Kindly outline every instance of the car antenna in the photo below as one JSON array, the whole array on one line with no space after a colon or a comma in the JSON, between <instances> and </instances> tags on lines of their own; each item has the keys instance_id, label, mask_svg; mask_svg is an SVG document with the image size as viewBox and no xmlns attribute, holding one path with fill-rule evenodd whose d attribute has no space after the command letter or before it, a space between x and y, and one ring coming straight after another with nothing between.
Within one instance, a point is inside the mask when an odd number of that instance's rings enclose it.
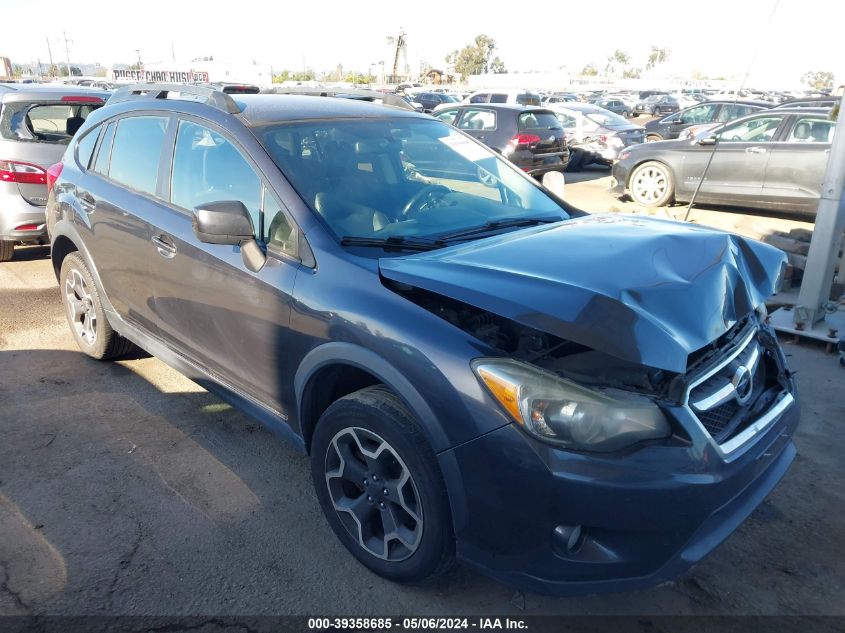
<instances>
[{"instance_id":1,"label":"car antenna","mask_svg":"<svg viewBox=\"0 0 845 633\"><path fill-rule=\"evenodd\" d=\"M701 176L688 204L683 220L684 222L688 221L694 203L709 170L719 144L717 139L713 145L712 150ZM756 61L759 53L759 48L756 48L754 52L741 82L734 95L734 106L739 99L739 94L744 88ZM768 20L767 27L771 26L774 17L780 4L780 0L775 0L773 7Z\"/></svg>"}]
</instances>

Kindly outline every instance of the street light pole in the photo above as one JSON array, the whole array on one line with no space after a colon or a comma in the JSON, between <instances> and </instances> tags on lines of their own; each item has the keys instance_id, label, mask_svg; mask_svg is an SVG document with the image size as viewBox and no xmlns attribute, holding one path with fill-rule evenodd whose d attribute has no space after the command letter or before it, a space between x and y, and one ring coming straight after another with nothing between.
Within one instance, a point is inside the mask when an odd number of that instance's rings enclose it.
<instances>
[{"instance_id":1,"label":"street light pole","mask_svg":"<svg viewBox=\"0 0 845 633\"><path fill-rule=\"evenodd\" d=\"M69 61L69 43L73 43L73 40L68 40L67 36L65 31L63 31L63 35L65 47L66 57L66 63L68 78L72 77L71 73L71 69Z\"/></svg>"}]
</instances>

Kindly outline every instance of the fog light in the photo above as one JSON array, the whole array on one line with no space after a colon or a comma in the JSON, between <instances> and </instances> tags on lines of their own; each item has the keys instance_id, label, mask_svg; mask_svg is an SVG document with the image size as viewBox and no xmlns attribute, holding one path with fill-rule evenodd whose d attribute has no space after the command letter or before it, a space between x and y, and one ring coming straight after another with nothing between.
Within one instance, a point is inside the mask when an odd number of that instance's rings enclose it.
<instances>
[{"instance_id":1,"label":"fog light","mask_svg":"<svg viewBox=\"0 0 845 633\"><path fill-rule=\"evenodd\" d=\"M569 554L577 553L583 542L582 525L573 526L559 525L553 530L553 539L556 546L561 550Z\"/></svg>"}]
</instances>

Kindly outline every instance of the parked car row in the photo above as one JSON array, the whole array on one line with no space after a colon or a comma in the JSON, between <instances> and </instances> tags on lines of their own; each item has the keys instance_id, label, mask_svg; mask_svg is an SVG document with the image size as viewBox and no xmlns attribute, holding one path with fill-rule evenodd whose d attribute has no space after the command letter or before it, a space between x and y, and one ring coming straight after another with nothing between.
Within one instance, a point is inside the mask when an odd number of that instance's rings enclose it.
<instances>
[{"instance_id":1,"label":"parked car row","mask_svg":"<svg viewBox=\"0 0 845 633\"><path fill-rule=\"evenodd\" d=\"M703 203L790 212L812 215L816 210L835 126L826 109L778 108L759 111L699 134L694 140L684 139L643 144L624 150L613 168L613 183L611 192L620 197L628 195L637 203L647 206L663 206L674 202L688 202L698 189L696 200Z\"/></svg>"}]
</instances>

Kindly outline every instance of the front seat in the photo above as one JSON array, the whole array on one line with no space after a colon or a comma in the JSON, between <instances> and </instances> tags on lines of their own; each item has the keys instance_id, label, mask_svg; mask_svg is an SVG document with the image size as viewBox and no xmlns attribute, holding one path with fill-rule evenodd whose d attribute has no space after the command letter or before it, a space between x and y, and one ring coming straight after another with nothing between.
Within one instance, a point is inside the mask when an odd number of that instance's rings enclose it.
<instances>
[{"instance_id":1,"label":"front seat","mask_svg":"<svg viewBox=\"0 0 845 633\"><path fill-rule=\"evenodd\" d=\"M342 236L372 236L374 232L381 229L386 223L384 215L369 207L350 201L347 197L329 192L321 192L316 195L314 208L328 223L333 230Z\"/></svg>"}]
</instances>

